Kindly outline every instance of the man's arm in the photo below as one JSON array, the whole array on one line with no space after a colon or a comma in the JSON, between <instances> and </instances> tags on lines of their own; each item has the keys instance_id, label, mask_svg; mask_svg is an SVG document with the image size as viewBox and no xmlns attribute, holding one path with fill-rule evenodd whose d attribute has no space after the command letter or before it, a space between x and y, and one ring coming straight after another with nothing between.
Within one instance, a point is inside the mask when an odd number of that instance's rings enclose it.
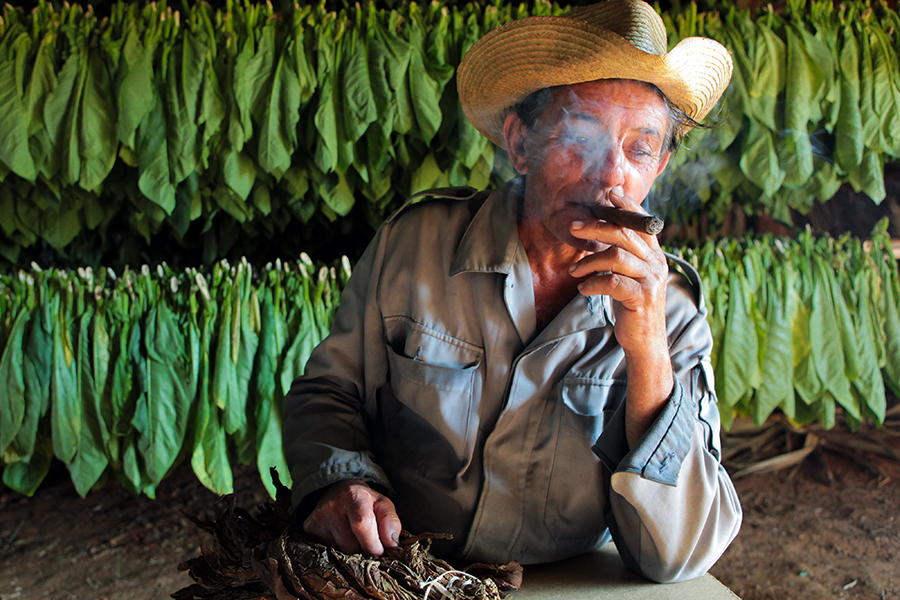
<instances>
[{"instance_id":1,"label":"man's arm","mask_svg":"<svg viewBox=\"0 0 900 600\"><path fill-rule=\"evenodd\" d=\"M667 260L655 235L637 232L600 221L589 223L572 223L573 236L598 241L609 245L608 249L589 255L570 267L570 274L577 278L588 276L578 287L583 295L607 295L613 299L616 337L625 354L628 379L625 428L629 445L635 445L656 419L673 392L673 377L667 331L666 298L669 271ZM624 195L620 187L609 191L609 198L621 208L643 212L639 202Z\"/></svg>"},{"instance_id":2,"label":"man's arm","mask_svg":"<svg viewBox=\"0 0 900 600\"><path fill-rule=\"evenodd\" d=\"M612 472L606 517L618 549L627 564L651 579L663 582L682 581L702 575L715 563L737 534L741 523L742 511L732 483L720 462L719 418L709 357L712 349L712 341L702 304L698 307L691 296L693 291L682 277L673 277L682 283L671 288L671 363L676 376L672 393L651 425L636 443L625 443L625 409L616 414L594 448Z\"/></svg>"},{"instance_id":3,"label":"man's arm","mask_svg":"<svg viewBox=\"0 0 900 600\"><path fill-rule=\"evenodd\" d=\"M364 552L379 556L385 547L395 546L401 523L389 498L375 489L390 490L389 482L369 451L369 433L367 429L366 403L372 399L375 389L384 382L387 366L380 315L374 302L382 252L381 229L358 263L342 295L329 336L314 350L306 366L304 375L295 380L284 402L284 451L293 480L292 503L297 508L314 494L321 495L303 525L306 532L345 552Z\"/></svg>"},{"instance_id":4,"label":"man's arm","mask_svg":"<svg viewBox=\"0 0 900 600\"><path fill-rule=\"evenodd\" d=\"M582 294L607 294L614 299L616 337L625 352L628 383L625 407L594 447L612 471L607 519L621 556L632 568L655 580L664 582L686 580L706 573L738 533L742 514L734 487L719 460L719 419L708 361L713 346L704 308L685 292L681 297L669 298L669 268L656 237L598 222L573 227L573 234L611 244L611 248L582 259L570 272L575 278L598 273L581 284ZM681 314L679 323L669 323L670 307L677 305L694 314ZM640 210L639 206L625 198L615 198L625 209ZM624 440L615 441L615 427L624 433Z\"/></svg>"}]
</instances>

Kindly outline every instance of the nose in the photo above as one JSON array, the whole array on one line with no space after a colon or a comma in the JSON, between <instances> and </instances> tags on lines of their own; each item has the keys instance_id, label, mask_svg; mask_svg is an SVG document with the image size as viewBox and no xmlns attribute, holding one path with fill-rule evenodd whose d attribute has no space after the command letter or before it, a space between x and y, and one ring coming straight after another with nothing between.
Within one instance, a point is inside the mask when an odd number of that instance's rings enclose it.
<instances>
[{"instance_id":1,"label":"nose","mask_svg":"<svg viewBox=\"0 0 900 600\"><path fill-rule=\"evenodd\" d=\"M621 147L615 142L611 141L604 144L599 144L594 149L593 156L586 174L601 187L607 189L622 185L624 181L624 153Z\"/></svg>"}]
</instances>

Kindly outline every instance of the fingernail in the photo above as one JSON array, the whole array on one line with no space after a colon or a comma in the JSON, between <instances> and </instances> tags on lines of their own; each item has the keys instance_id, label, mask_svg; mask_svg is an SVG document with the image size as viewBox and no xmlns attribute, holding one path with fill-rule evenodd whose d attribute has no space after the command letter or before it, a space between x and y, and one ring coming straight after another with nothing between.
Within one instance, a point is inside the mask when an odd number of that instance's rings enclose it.
<instances>
[{"instance_id":1,"label":"fingernail","mask_svg":"<svg viewBox=\"0 0 900 600\"><path fill-rule=\"evenodd\" d=\"M619 186L610 189L609 195L618 198L622 198L624 195L624 191L623 187Z\"/></svg>"},{"instance_id":2,"label":"fingernail","mask_svg":"<svg viewBox=\"0 0 900 600\"><path fill-rule=\"evenodd\" d=\"M395 532L390 535L392 541L393 541L395 546L399 546L399 533Z\"/></svg>"},{"instance_id":3,"label":"fingernail","mask_svg":"<svg viewBox=\"0 0 900 600\"><path fill-rule=\"evenodd\" d=\"M571 273L575 270L577 266L576 264L572 264L572 266L571 264L568 270L570 274Z\"/></svg>"},{"instance_id":4,"label":"fingernail","mask_svg":"<svg viewBox=\"0 0 900 600\"><path fill-rule=\"evenodd\" d=\"M571 229L574 230L579 230L584 228L585 227L585 223L580 221L573 221L571 225Z\"/></svg>"}]
</instances>

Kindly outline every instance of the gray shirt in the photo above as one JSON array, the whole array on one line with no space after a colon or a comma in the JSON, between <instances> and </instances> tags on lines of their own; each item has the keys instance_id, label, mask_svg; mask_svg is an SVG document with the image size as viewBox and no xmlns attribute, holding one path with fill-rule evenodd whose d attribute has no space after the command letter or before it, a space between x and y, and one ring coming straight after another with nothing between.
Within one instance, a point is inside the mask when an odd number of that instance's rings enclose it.
<instances>
[{"instance_id":1,"label":"gray shirt","mask_svg":"<svg viewBox=\"0 0 900 600\"><path fill-rule=\"evenodd\" d=\"M406 531L452 533L454 542L433 548L469 560L533 563L557 560L588 551L614 538L624 561L647 577L660 581L680 581L704 574L738 533L742 513L733 485L719 461L719 421L709 360L712 344L697 274L690 266L672 257L667 295L667 330L676 381L674 391L656 422L633 449L625 442L624 407L627 385L624 355L615 338L612 306L609 297L577 295L543 330L537 328L530 266L517 232L518 192L514 181L488 195L466 188L451 189L401 209L380 228L344 290L330 335L312 354L303 377L297 379L285 401L284 441L296 505L308 494L343 479L362 479L389 492Z\"/></svg>"}]
</instances>

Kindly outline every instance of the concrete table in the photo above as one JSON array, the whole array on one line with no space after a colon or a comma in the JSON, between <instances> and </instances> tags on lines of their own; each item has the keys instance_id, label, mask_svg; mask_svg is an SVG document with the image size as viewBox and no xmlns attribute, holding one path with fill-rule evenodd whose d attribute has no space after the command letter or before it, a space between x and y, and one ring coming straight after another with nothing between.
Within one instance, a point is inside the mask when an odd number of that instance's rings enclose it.
<instances>
[{"instance_id":1,"label":"concrete table","mask_svg":"<svg viewBox=\"0 0 900 600\"><path fill-rule=\"evenodd\" d=\"M652 582L628 569L619 557L614 545L610 543L593 553L550 564L525 566L522 588L511 593L512 600L608 600L617 599L640 600L734 600L738 597L710 574L687 582L671 584L660 584Z\"/></svg>"}]
</instances>

